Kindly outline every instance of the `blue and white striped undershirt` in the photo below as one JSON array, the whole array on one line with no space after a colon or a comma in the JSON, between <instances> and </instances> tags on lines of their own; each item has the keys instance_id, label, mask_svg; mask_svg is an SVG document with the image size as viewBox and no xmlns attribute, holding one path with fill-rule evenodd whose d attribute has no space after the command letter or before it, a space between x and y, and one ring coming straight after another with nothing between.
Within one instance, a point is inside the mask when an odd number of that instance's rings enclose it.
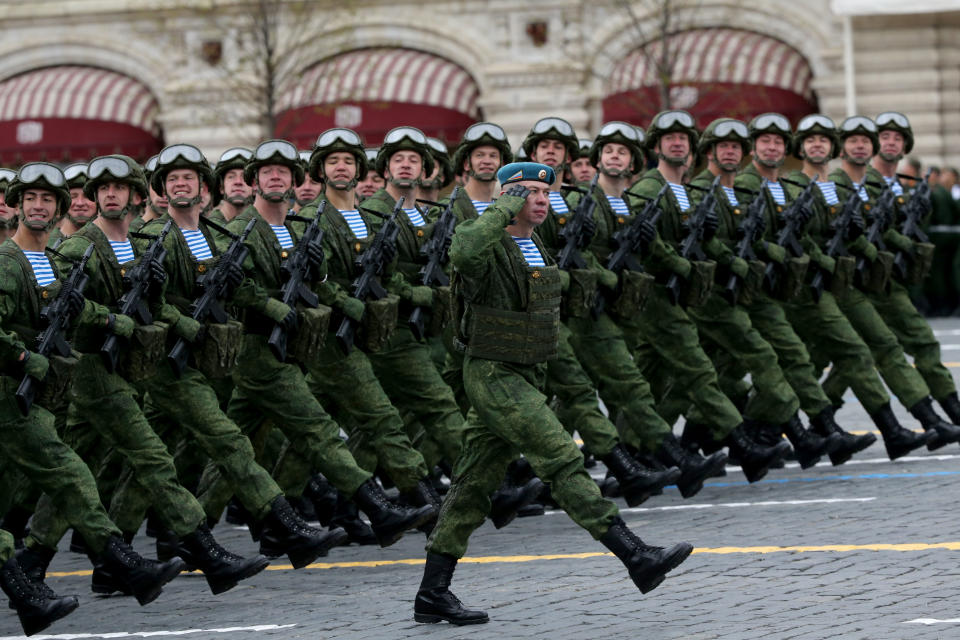
<instances>
[{"instance_id":1,"label":"blue and white striped undershirt","mask_svg":"<svg viewBox=\"0 0 960 640\"><path fill-rule=\"evenodd\" d=\"M891 188L894 194L898 196L903 195L904 191L902 185L893 177L882 176L888 185L891 185Z\"/></svg>"},{"instance_id":2,"label":"blue and white striped undershirt","mask_svg":"<svg viewBox=\"0 0 960 640\"><path fill-rule=\"evenodd\" d=\"M784 191L782 185L777 181L771 181L764 179L764 185L770 192L775 202L779 205L786 205L786 200Z\"/></svg>"},{"instance_id":3,"label":"blue and white striped undershirt","mask_svg":"<svg viewBox=\"0 0 960 640\"><path fill-rule=\"evenodd\" d=\"M830 205L834 205L839 204L839 199L837 195L836 186L833 181L825 181L821 182L818 182L817 185L824 197L827 204Z\"/></svg>"},{"instance_id":4,"label":"blue and white striped undershirt","mask_svg":"<svg viewBox=\"0 0 960 640\"><path fill-rule=\"evenodd\" d=\"M478 215L478 216L483 215L486 210L493 202L489 201L471 200L471 201Z\"/></svg>"},{"instance_id":5,"label":"blue and white striped undershirt","mask_svg":"<svg viewBox=\"0 0 960 640\"><path fill-rule=\"evenodd\" d=\"M23 253L31 265L38 285L41 286L46 286L54 282L56 279L51 262L44 251L28 251L24 250Z\"/></svg>"},{"instance_id":6,"label":"blue and white striped undershirt","mask_svg":"<svg viewBox=\"0 0 960 640\"><path fill-rule=\"evenodd\" d=\"M200 261L212 259L213 255L205 237L200 230L186 230L181 228L182 233L194 258Z\"/></svg>"},{"instance_id":7,"label":"blue and white striped undershirt","mask_svg":"<svg viewBox=\"0 0 960 640\"><path fill-rule=\"evenodd\" d=\"M565 214L569 213L569 208L560 191L549 191L548 196L550 204L553 209L555 214Z\"/></svg>"},{"instance_id":8,"label":"blue and white striped undershirt","mask_svg":"<svg viewBox=\"0 0 960 640\"><path fill-rule=\"evenodd\" d=\"M532 239L515 237L511 236L521 251L526 262L530 266L545 266L545 262L538 248Z\"/></svg>"},{"instance_id":9,"label":"blue and white striped undershirt","mask_svg":"<svg viewBox=\"0 0 960 640\"><path fill-rule=\"evenodd\" d=\"M420 227L425 226L425 222L421 214L418 209L414 208L404 208L403 210L406 214L410 222L413 226Z\"/></svg>"},{"instance_id":10,"label":"blue and white striped undershirt","mask_svg":"<svg viewBox=\"0 0 960 640\"><path fill-rule=\"evenodd\" d=\"M270 225L282 249L288 249L293 247L294 243L289 231L284 225L274 225Z\"/></svg>"},{"instance_id":11,"label":"blue and white striped undershirt","mask_svg":"<svg viewBox=\"0 0 960 640\"><path fill-rule=\"evenodd\" d=\"M135 257L131 242L128 240L124 241L109 241L115 256L120 265L133 261Z\"/></svg>"},{"instance_id":12,"label":"blue and white striped undershirt","mask_svg":"<svg viewBox=\"0 0 960 640\"><path fill-rule=\"evenodd\" d=\"M869 196L864 186L857 183L853 183L856 190L861 200L865 202L869 202Z\"/></svg>"},{"instance_id":13,"label":"blue and white striped undershirt","mask_svg":"<svg viewBox=\"0 0 960 640\"><path fill-rule=\"evenodd\" d=\"M677 199L681 210L684 211L690 208L690 199L684 186L676 183L669 182L667 183Z\"/></svg>"},{"instance_id":14,"label":"blue and white striped undershirt","mask_svg":"<svg viewBox=\"0 0 960 640\"><path fill-rule=\"evenodd\" d=\"M340 212L346 222L357 239L364 239L368 236L366 224L358 210L340 210Z\"/></svg>"},{"instance_id":15,"label":"blue and white striped undershirt","mask_svg":"<svg viewBox=\"0 0 960 640\"><path fill-rule=\"evenodd\" d=\"M739 205L734 188L720 185L724 191L727 197L728 202L730 205L735 207Z\"/></svg>"},{"instance_id":16,"label":"blue and white striped undershirt","mask_svg":"<svg viewBox=\"0 0 960 640\"><path fill-rule=\"evenodd\" d=\"M624 199L618 196L606 195L606 197L614 213L619 216L629 216L630 212Z\"/></svg>"}]
</instances>

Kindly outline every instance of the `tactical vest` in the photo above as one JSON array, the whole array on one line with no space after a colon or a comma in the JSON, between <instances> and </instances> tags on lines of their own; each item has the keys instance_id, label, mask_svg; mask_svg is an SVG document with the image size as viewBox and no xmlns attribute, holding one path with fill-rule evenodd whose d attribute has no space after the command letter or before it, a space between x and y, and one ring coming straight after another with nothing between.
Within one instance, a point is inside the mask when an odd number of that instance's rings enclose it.
<instances>
[{"instance_id":1,"label":"tactical vest","mask_svg":"<svg viewBox=\"0 0 960 640\"><path fill-rule=\"evenodd\" d=\"M463 333L466 343L466 354L473 357L525 365L530 365L545 362L556 357L558 348L561 294L559 270L555 264L542 267L532 267L526 264L513 240L505 234L502 242L515 265L515 271L523 275L519 284L522 312L490 307L466 301L463 322Z\"/></svg>"}]
</instances>

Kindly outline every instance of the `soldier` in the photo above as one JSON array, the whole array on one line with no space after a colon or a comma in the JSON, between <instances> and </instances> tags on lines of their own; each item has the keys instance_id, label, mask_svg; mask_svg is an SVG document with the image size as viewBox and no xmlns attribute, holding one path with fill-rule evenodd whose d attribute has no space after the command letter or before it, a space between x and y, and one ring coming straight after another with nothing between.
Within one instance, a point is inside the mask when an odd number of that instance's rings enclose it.
<instances>
[{"instance_id":1,"label":"soldier","mask_svg":"<svg viewBox=\"0 0 960 640\"><path fill-rule=\"evenodd\" d=\"M144 176L147 181L149 190L147 202L147 206L142 214L140 218L131 223L130 231L135 232L139 231L141 227L151 220L159 219L167 213L168 207L168 202L166 196L153 190L152 175L157 166L158 156L155 155L148 159L144 166Z\"/></svg>"},{"instance_id":2,"label":"soldier","mask_svg":"<svg viewBox=\"0 0 960 640\"><path fill-rule=\"evenodd\" d=\"M53 365L45 356L27 348L25 344L32 344L41 323L39 315L47 300L54 300L61 292L58 268L44 255L49 233L69 206L70 199L63 173L56 166L46 163L30 163L23 166L6 191L7 202L18 209L20 223L13 238L6 240L0 248L0 353L5 361L0 383L4 400L0 414L0 431L3 435L0 453L8 465L13 465L43 490L61 516L83 536L94 562L93 589L104 583L117 584L126 592L133 593L141 605L151 603L184 566L179 557L163 563L143 559L122 539L120 531L108 517L98 498L96 485L88 467L57 435L52 414L42 406L43 398L31 405L25 417L13 397L24 374L42 383ZM106 309L83 298L81 292L74 290L64 293L75 325L80 327L107 326L110 315ZM57 375L51 374L49 384L55 387L63 384L64 366L54 359ZM42 566L32 565L28 570L31 582L41 583L45 572ZM62 398L64 389L51 388L52 399ZM44 590L47 601L57 600L57 595Z\"/></svg>"},{"instance_id":3,"label":"soldier","mask_svg":"<svg viewBox=\"0 0 960 640\"><path fill-rule=\"evenodd\" d=\"M87 179L87 164L79 163L68 166L63 170L70 189L71 203L69 210L58 228L51 233L51 245L55 248L61 243L63 239L72 235L78 231L95 217L97 212L96 203L86 197L83 187Z\"/></svg>"},{"instance_id":4,"label":"soldier","mask_svg":"<svg viewBox=\"0 0 960 640\"><path fill-rule=\"evenodd\" d=\"M844 266L849 258L827 256L821 249L835 232L831 224L842 206L835 183L826 179L828 162L839 154L840 145L836 127L832 120L820 114L813 114L805 117L798 123L792 145L794 155L803 161L802 169L790 173L788 189L790 199L797 197L800 188L819 175L813 199L814 214L808 223L805 250L811 257L812 266L807 282L812 282L819 270L829 275L831 287L824 287L817 300L807 286L796 300L783 303L788 319L809 350L817 371L821 371L827 362L832 362L833 371L846 371L849 385L880 431L890 458L894 460L927 443L934 434L917 434L902 428L889 406L889 397L877 373L873 355L838 304L838 297L844 297L849 289L849 273ZM862 219L846 235L846 246L862 242ZM842 399L827 392L832 403L838 406Z\"/></svg>"},{"instance_id":5,"label":"soldier","mask_svg":"<svg viewBox=\"0 0 960 640\"><path fill-rule=\"evenodd\" d=\"M209 218L216 222L229 222L233 219L244 209L252 203L253 197L253 189L244 181L243 172L245 164L252 154L251 150L241 147L234 147L223 152L214 168L214 174L220 196L219 206L211 214Z\"/></svg>"},{"instance_id":6,"label":"soldier","mask_svg":"<svg viewBox=\"0 0 960 640\"><path fill-rule=\"evenodd\" d=\"M598 170L595 167L591 162L591 149L593 145L593 141L589 139L579 138L578 141L579 151L576 158L571 162L569 171L573 183L589 183Z\"/></svg>"},{"instance_id":7,"label":"soldier","mask_svg":"<svg viewBox=\"0 0 960 640\"><path fill-rule=\"evenodd\" d=\"M285 490L300 491L310 478L310 470L320 471L343 494L356 502L367 515L382 546L389 546L399 539L407 529L419 526L436 517L436 508L429 504L414 510L393 507L368 472L360 467L339 435L340 427L330 417L312 394L299 363L279 361L268 346L267 337L278 323L288 331L297 326L297 311L268 293L282 287L280 262L295 245L299 235L287 218L286 200L293 188L302 181L302 167L295 147L287 141L269 140L258 145L245 169L245 178L255 191L254 204L229 223L228 228L237 235L253 220L254 229L245 242L249 255L243 266L244 282L234 299L246 326L243 349L237 369L233 375L235 386L228 413L246 434L263 426L280 428L291 443L289 448L305 459L307 471L293 475L277 471ZM308 255L318 281L326 276L322 252L311 246ZM208 513L220 513L223 503L207 507ZM224 249L231 239L222 235L217 241ZM217 491L210 491L211 496L221 496Z\"/></svg>"},{"instance_id":8,"label":"soldier","mask_svg":"<svg viewBox=\"0 0 960 640\"><path fill-rule=\"evenodd\" d=\"M295 195L293 210L299 212L305 206L312 202L323 193L324 189L323 183L313 178L309 173L308 168L310 159L312 152L308 150L300 150L299 155L305 172L303 182L293 190Z\"/></svg>"},{"instance_id":9,"label":"soldier","mask_svg":"<svg viewBox=\"0 0 960 640\"><path fill-rule=\"evenodd\" d=\"M936 434L926 445L932 450L960 440L960 428L945 422L934 410L929 388L920 372L905 359L903 346L872 303L875 298L888 303L889 269L890 263L883 269L882 257L875 246L864 236L863 246L855 251L870 263L871 275L881 268L885 273L879 285L874 277L857 278L855 287L848 289L839 300L840 307L872 352L879 372L890 389L921 424L924 430ZM845 186L848 192L855 189L863 202L869 203L863 208L872 226L875 216L892 214L896 212L877 211L867 189L867 171L871 157L880 150L876 124L868 118L861 116L851 116L840 124L841 154L842 165L828 176L837 184ZM849 385L849 372L834 368L823 383L828 396L839 400ZM887 310L892 316L907 312L907 308L898 308L894 302ZM884 237L895 243L899 234L889 228ZM906 321L901 318L896 321L903 328ZM900 299L908 297L904 290ZM900 247L909 246L900 240ZM927 324L920 318L921 325Z\"/></svg>"},{"instance_id":10,"label":"soldier","mask_svg":"<svg viewBox=\"0 0 960 640\"><path fill-rule=\"evenodd\" d=\"M614 504L604 499L583 466L583 455L546 405L547 399L542 393L546 361L555 353L559 322L560 282L558 270L533 232L549 213L547 191L556 179L552 167L534 163L517 163L504 166L497 177L506 190L484 215L459 227L451 245L451 259L460 279L456 286L465 311L461 341L467 346L463 375L472 406L462 455L456 466L453 484L428 542L426 564L414 607L414 620L430 624L444 620L458 625L488 622L486 612L466 610L449 588L457 560L464 555L470 534L481 524L490 507L489 496L501 480L509 462L520 452L526 456L537 475L550 483L554 497L570 516L625 563L635 584L644 594L654 588L692 552L692 546L684 542L667 549L646 545L627 528ZM526 337L533 330L542 338L532 343Z\"/></svg>"},{"instance_id":11,"label":"soldier","mask_svg":"<svg viewBox=\"0 0 960 640\"><path fill-rule=\"evenodd\" d=\"M647 172L630 188L629 192L654 200L664 185L670 186L658 203L661 211L657 237L643 265L656 279L645 306L633 319L621 323L640 369L648 379L654 374L662 378L666 372L708 420L712 442L699 442L706 448L716 448L725 442L740 462L748 481L754 482L765 476L770 465L778 460L789 445L783 442L773 447L760 446L747 437L740 412L720 389L712 363L700 346L696 325L678 301L672 301L666 285L674 274L692 286L691 280L713 279L708 270L678 255L675 250L683 235L683 215L691 206L689 193L681 181L698 139L692 116L683 110L664 111L655 116L647 132L645 147L658 158L657 167ZM698 434L694 440L703 440Z\"/></svg>"},{"instance_id":12,"label":"soldier","mask_svg":"<svg viewBox=\"0 0 960 640\"><path fill-rule=\"evenodd\" d=\"M359 181L356 187L356 192L357 196L361 202L381 189L385 183L383 176L378 171L376 167L376 159L380 150L376 148L365 148L366 164L366 170L365 177Z\"/></svg>"},{"instance_id":13,"label":"soldier","mask_svg":"<svg viewBox=\"0 0 960 640\"><path fill-rule=\"evenodd\" d=\"M5 200L5 193L7 188L16 176L16 172L10 169L0 168L0 242L8 238L13 236L18 224L19 219L17 215L16 208L7 204Z\"/></svg>"},{"instance_id":14,"label":"soldier","mask_svg":"<svg viewBox=\"0 0 960 640\"><path fill-rule=\"evenodd\" d=\"M434 169L431 174L422 178L418 182L418 198L433 201L438 201L440 192L454 181L453 167L447 146L439 139L427 137L427 145L434 162Z\"/></svg>"}]
</instances>

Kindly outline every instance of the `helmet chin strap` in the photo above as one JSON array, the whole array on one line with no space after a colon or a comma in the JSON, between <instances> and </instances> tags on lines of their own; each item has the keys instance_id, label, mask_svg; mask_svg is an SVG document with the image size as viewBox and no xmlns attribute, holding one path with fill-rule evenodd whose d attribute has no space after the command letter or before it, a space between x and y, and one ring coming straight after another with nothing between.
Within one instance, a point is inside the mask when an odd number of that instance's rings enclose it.
<instances>
[{"instance_id":1,"label":"helmet chin strap","mask_svg":"<svg viewBox=\"0 0 960 640\"><path fill-rule=\"evenodd\" d=\"M411 189L417 186L417 179L399 179L391 177L388 180L389 183L401 189Z\"/></svg>"},{"instance_id":2,"label":"helmet chin strap","mask_svg":"<svg viewBox=\"0 0 960 640\"><path fill-rule=\"evenodd\" d=\"M258 185L257 190L257 195L258 195L265 200L272 203L278 203L293 198L293 189L280 192L276 191L264 192Z\"/></svg>"},{"instance_id":3,"label":"helmet chin strap","mask_svg":"<svg viewBox=\"0 0 960 640\"><path fill-rule=\"evenodd\" d=\"M119 210L105 210L98 206L98 211L104 218L112 220L117 220L121 219L127 215L133 213L137 213L138 207L131 205L129 203Z\"/></svg>"},{"instance_id":4,"label":"helmet chin strap","mask_svg":"<svg viewBox=\"0 0 960 640\"><path fill-rule=\"evenodd\" d=\"M467 175L471 178L475 179L482 182L493 182L496 177L496 172L484 173L477 173L472 167L467 171Z\"/></svg>"},{"instance_id":5,"label":"helmet chin strap","mask_svg":"<svg viewBox=\"0 0 960 640\"><path fill-rule=\"evenodd\" d=\"M0 218L0 230L9 229L16 229L19 224L19 215L15 215L9 218Z\"/></svg>"},{"instance_id":6,"label":"helmet chin strap","mask_svg":"<svg viewBox=\"0 0 960 640\"><path fill-rule=\"evenodd\" d=\"M40 224L28 221L24 210L22 204L18 207L18 220L26 227L34 231L50 231L55 228L61 217L58 206L55 214L50 221Z\"/></svg>"},{"instance_id":7,"label":"helmet chin strap","mask_svg":"<svg viewBox=\"0 0 960 640\"><path fill-rule=\"evenodd\" d=\"M684 155L679 158L673 158L666 156L661 152L658 152L657 157L662 160L673 166L679 167L684 166L689 156L689 153Z\"/></svg>"},{"instance_id":8,"label":"helmet chin strap","mask_svg":"<svg viewBox=\"0 0 960 640\"><path fill-rule=\"evenodd\" d=\"M239 196L229 196L224 198L224 201L238 208L244 207L248 205L249 197Z\"/></svg>"},{"instance_id":9,"label":"helmet chin strap","mask_svg":"<svg viewBox=\"0 0 960 640\"><path fill-rule=\"evenodd\" d=\"M605 167L601 164L600 167L600 172L604 175L610 178L617 179L625 178L631 176L632 172L628 169L613 169Z\"/></svg>"},{"instance_id":10,"label":"helmet chin strap","mask_svg":"<svg viewBox=\"0 0 960 640\"><path fill-rule=\"evenodd\" d=\"M354 178L346 182L342 181L337 181L326 179L326 184L335 189L342 191L347 191L351 190L355 188L359 182L358 178Z\"/></svg>"}]
</instances>

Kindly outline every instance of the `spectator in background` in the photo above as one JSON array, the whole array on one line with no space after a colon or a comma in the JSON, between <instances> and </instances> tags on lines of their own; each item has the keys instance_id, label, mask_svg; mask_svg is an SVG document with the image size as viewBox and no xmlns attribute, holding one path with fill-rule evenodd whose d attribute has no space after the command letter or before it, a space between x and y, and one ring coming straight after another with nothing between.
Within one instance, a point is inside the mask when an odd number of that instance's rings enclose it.
<instances>
[{"instance_id":1,"label":"spectator in background","mask_svg":"<svg viewBox=\"0 0 960 640\"><path fill-rule=\"evenodd\" d=\"M944 181L944 172L938 167L930 167L930 179L932 210L929 220L931 241L936 247L936 251L930 277L925 286L925 290L929 304L928 314L934 316L950 316L960 304L960 296L958 296L960 265L957 254L960 243L960 235L950 228L960 223L960 213L957 202L951 197L949 189L952 185L949 180Z\"/></svg>"}]
</instances>

